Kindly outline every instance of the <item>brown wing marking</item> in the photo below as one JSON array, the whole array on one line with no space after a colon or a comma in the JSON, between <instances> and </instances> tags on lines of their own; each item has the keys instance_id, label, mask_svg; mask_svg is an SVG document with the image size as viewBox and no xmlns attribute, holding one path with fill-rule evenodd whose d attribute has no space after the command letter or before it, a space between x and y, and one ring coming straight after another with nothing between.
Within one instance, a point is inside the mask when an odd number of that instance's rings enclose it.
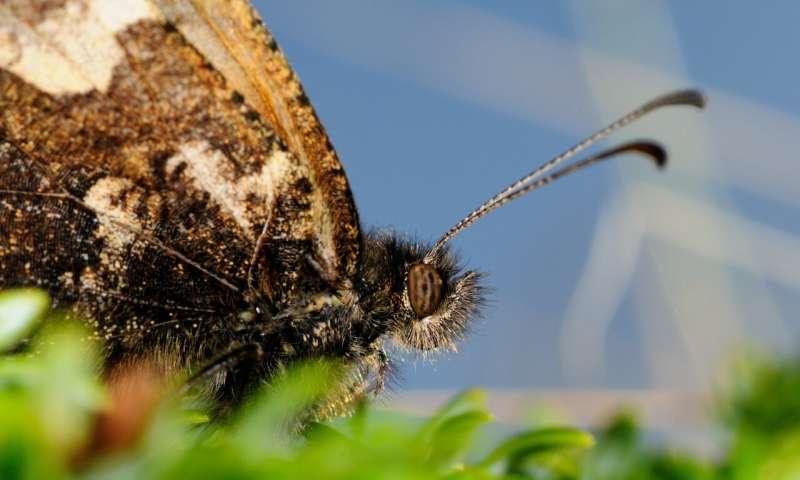
<instances>
[{"instance_id":1,"label":"brown wing marking","mask_svg":"<svg viewBox=\"0 0 800 480\"><path fill-rule=\"evenodd\" d=\"M134 231L145 228L166 238L166 231L150 225L155 219L144 205L153 198L146 199L132 189L119 198L119 212L128 207L139 227L111 222L101 214L63 189L55 177L44 172L48 171L10 143L0 140L0 288L8 286L34 286L49 289L56 306L76 305L81 314L88 317L98 336L126 336L129 340L150 333L153 326L167 323L180 328L204 325L224 319L241 297L220 284L217 279L194 269L182 259L165 254L164 250ZM81 178L85 172L62 170L62 176L88 183L93 180ZM120 229L103 230L110 226ZM95 184L104 180L95 178Z\"/></svg>"},{"instance_id":2,"label":"brown wing marking","mask_svg":"<svg viewBox=\"0 0 800 480\"><path fill-rule=\"evenodd\" d=\"M256 50L252 58L232 55L225 49L211 54L173 19L174 28L148 0L0 0L0 173L0 287L35 284L50 290L58 305L75 304L107 342L111 357L124 358L127 352L148 349L187 365L231 345L255 300L272 314L328 290L330 280L351 279L359 249L356 217L344 174L297 80L253 12L236 10L245 4L230 3L235 33ZM216 57L234 58L233 64L247 66L239 77L219 66ZM249 83L264 105L247 97ZM252 80L262 73L273 83Z\"/></svg>"},{"instance_id":3,"label":"brown wing marking","mask_svg":"<svg viewBox=\"0 0 800 480\"><path fill-rule=\"evenodd\" d=\"M357 215L346 177L335 151L304 91L302 85L272 36L250 4L243 0L153 0L162 12L244 97L250 105L273 125L278 135L301 161L310 168L312 185L319 187L321 195L312 205L322 257L320 263L333 279L351 279L355 272L360 246L360 234Z\"/></svg>"},{"instance_id":4,"label":"brown wing marking","mask_svg":"<svg viewBox=\"0 0 800 480\"><path fill-rule=\"evenodd\" d=\"M67 190L82 201L98 175L124 179L161 201L159 229L180 232L165 238L155 235L165 253L191 261L244 292L251 284L266 292L276 308L324 288L319 282L299 281L319 274L307 268L309 255L315 256L318 223L311 199L320 196L307 166L299 162L273 130L213 66L186 39L159 15L149 15L145 0L128 0L124 5L139 5L135 21L124 21L120 31L109 30L108 25L120 19L109 19L87 39L73 28L75 22L94 25L95 19L112 14L96 9L122 0L69 0L48 10L31 10L30 4L15 0L10 3L0 2L0 8L13 14L0 19L0 26L15 35L23 31L38 34L25 41L39 41L35 49L17 39L6 45L0 43L0 126L5 137L36 161L53 169L83 168L87 175L71 177ZM54 69L76 79L74 83L53 85L42 81L33 65L43 54ZM112 66L95 55L73 53L91 49L97 36L115 62ZM97 60L93 73L75 72L75 55ZM65 5L79 5L86 11L84 20L64 14ZM258 266L248 280L248 267L254 257L260 262ZM78 81L85 77L97 77L93 85ZM259 257L252 254L257 245L265 249ZM55 39L69 46L54 49Z\"/></svg>"}]
</instances>

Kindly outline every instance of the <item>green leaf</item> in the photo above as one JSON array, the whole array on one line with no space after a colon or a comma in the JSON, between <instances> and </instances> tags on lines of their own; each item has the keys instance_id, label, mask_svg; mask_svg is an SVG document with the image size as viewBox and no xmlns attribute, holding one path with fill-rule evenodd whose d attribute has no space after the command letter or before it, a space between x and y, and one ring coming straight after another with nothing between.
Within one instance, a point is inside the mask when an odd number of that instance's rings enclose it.
<instances>
[{"instance_id":1,"label":"green leaf","mask_svg":"<svg viewBox=\"0 0 800 480\"><path fill-rule=\"evenodd\" d=\"M32 386L39 406L38 413L47 427L50 437L59 444L66 446L78 444L87 433L91 415L102 407L106 400L105 393L96 374L97 361L98 356L93 342L85 342L88 334L84 329L77 325L67 323L45 328L35 340L35 348L42 353L35 358L37 367L40 369L38 383Z\"/></svg>"},{"instance_id":2,"label":"green leaf","mask_svg":"<svg viewBox=\"0 0 800 480\"><path fill-rule=\"evenodd\" d=\"M589 434L577 429L565 427L553 427L520 433L506 440L497 447L478 464L479 467L488 468L501 462L514 458L515 462L522 462L527 456L539 453L571 449L581 449L590 447L594 445L594 438Z\"/></svg>"},{"instance_id":3,"label":"green leaf","mask_svg":"<svg viewBox=\"0 0 800 480\"><path fill-rule=\"evenodd\" d=\"M635 415L630 410L622 410L610 419L607 426L597 434L597 444L584 459L583 466L584 477L596 480L610 480L644 478L648 468L649 454L642 443L639 427Z\"/></svg>"},{"instance_id":4,"label":"green leaf","mask_svg":"<svg viewBox=\"0 0 800 480\"><path fill-rule=\"evenodd\" d=\"M279 376L272 384L257 395L253 403L242 411L231 430L234 439L241 448L252 450L254 454L263 453L265 446L281 445L287 448L286 440L292 433L296 433L301 417L309 413L309 409L335 394L347 372L343 365L337 362L320 360L307 362ZM282 448L275 448L276 454Z\"/></svg>"},{"instance_id":5,"label":"green leaf","mask_svg":"<svg viewBox=\"0 0 800 480\"><path fill-rule=\"evenodd\" d=\"M17 289L0 292L0 351L7 351L13 348L22 340L29 336L43 318L50 305L49 297L45 292L34 289Z\"/></svg>"},{"instance_id":6,"label":"green leaf","mask_svg":"<svg viewBox=\"0 0 800 480\"><path fill-rule=\"evenodd\" d=\"M768 452L764 461L759 470L759 479L768 480L788 480L800 478L800 430L795 430L783 435L776 436L773 448Z\"/></svg>"},{"instance_id":7,"label":"green leaf","mask_svg":"<svg viewBox=\"0 0 800 480\"><path fill-rule=\"evenodd\" d=\"M433 465L439 465L452 461L466 450L477 428L492 419L486 408L486 393L479 389L470 389L459 394L442 407L428 420L424 423L417 434L411 439L412 443L411 448L415 452L414 457L425 459Z\"/></svg>"},{"instance_id":8,"label":"green leaf","mask_svg":"<svg viewBox=\"0 0 800 480\"><path fill-rule=\"evenodd\" d=\"M469 411L479 410L484 411L486 408L487 399L486 392L482 389L469 389L460 393L453 398L434 415L434 419L445 419L449 417L453 417Z\"/></svg>"},{"instance_id":9,"label":"green leaf","mask_svg":"<svg viewBox=\"0 0 800 480\"><path fill-rule=\"evenodd\" d=\"M417 441L425 443L430 442L430 436L438 429L440 425L446 422L450 419L461 415L465 413L479 411L488 413L486 409L486 392L480 389L469 389L457 395L441 408L428 420L420 428Z\"/></svg>"},{"instance_id":10,"label":"green leaf","mask_svg":"<svg viewBox=\"0 0 800 480\"><path fill-rule=\"evenodd\" d=\"M10 394L0 395L0 479L35 479L42 478L53 479L66 477L64 455L61 445L54 445L48 436L41 419L37 414L35 405L31 404L31 396L19 391Z\"/></svg>"},{"instance_id":11,"label":"green leaf","mask_svg":"<svg viewBox=\"0 0 800 480\"><path fill-rule=\"evenodd\" d=\"M429 445L428 464L445 466L455 461L461 460L463 456L468 450L479 428L490 421L493 417L486 411L474 410L449 418L441 423L431 435Z\"/></svg>"}]
</instances>

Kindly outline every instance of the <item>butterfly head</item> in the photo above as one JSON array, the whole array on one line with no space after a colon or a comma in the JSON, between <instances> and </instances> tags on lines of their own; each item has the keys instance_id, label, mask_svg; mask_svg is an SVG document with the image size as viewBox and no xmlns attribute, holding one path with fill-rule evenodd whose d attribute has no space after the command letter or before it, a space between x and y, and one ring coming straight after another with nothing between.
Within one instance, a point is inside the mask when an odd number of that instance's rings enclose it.
<instances>
[{"instance_id":1,"label":"butterfly head","mask_svg":"<svg viewBox=\"0 0 800 480\"><path fill-rule=\"evenodd\" d=\"M666 106L687 105L702 107L706 101L700 92L693 90L684 90L661 96L639 107L513 183L468 214L442 235L431 247L391 234L367 235L364 277L369 288L369 310L384 319L385 331L403 346L418 350L455 349L458 341L464 337L471 320L478 315L486 290L481 283L482 274L472 271L464 271L449 247L450 240L492 211L558 179L597 163L626 154L637 154L651 161L660 168L666 164L666 151L657 143L646 140L631 142L603 150L566 166L556 167L611 133L652 111Z\"/></svg>"},{"instance_id":2,"label":"butterfly head","mask_svg":"<svg viewBox=\"0 0 800 480\"><path fill-rule=\"evenodd\" d=\"M402 344L418 350L455 349L458 341L464 337L472 319L479 316L480 307L484 304L486 288L482 283L482 273L462 270L454 253L445 251L435 259L426 262L422 260L408 265L404 281L403 308L407 312L406 321L400 330L395 334L395 338Z\"/></svg>"},{"instance_id":3,"label":"butterfly head","mask_svg":"<svg viewBox=\"0 0 800 480\"><path fill-rule=\"evenodd\" d=\"M484 301L486 289L482 284L482 274L474 271L464 271L454 253L444 248L433 258L426 258L431 246L389 232L367 234L363 270L364 300L370 304L361 306L383 320L386 332L399 346L413 350L453 350L466 333L471 320L477 317Z\"/></svg>"}]
</instances>

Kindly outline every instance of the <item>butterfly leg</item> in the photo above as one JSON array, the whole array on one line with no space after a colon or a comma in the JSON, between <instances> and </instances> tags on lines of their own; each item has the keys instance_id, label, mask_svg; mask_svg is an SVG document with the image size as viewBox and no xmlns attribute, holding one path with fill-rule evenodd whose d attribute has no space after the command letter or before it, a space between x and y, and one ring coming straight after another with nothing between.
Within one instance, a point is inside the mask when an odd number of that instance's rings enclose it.
<instances>
[{"instance_id":1,"label":"butterfly leg","mask_svg":"<svg viewBox=\"0 0 800 480\"><path fill-rule=\"evenodd\" d=\"M230 374L247 364L251 368L260 364L264 354L262 347L259 343L246 343L233 348L212 360L191 376L186 382L183 388L184 393L200 385L208 385L210 390L219 391L231 389L231 382L229 377L236 377Z\"/></svg>"}]
</instances>

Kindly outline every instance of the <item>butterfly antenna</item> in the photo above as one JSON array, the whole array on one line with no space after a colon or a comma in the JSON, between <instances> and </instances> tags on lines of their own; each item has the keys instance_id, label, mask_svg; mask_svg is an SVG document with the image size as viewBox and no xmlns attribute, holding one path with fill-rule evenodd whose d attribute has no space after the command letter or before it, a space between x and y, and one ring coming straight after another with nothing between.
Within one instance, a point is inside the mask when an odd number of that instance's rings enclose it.
<instances>
[{"instance_id":1,"label":"butterfly antenna","mask_svg":"<svg viewBox=\"0 0 800 480\"><path fill-rule=\"evenodd\" d=\"M485 215L513 200L520 197L561 177L603 160L625 153L635 152L648 156L657 166L662 167L666 162L666 154L663 148L654 143L645 141L630 143L603 151L545 177L539 178L547 172L605 137L655 110L669 106L693 106L702 109L707 101L700 91L691 89L672 92L656 98L625 115L534 170L507 187L468 214L445 233L434 245L425 258L426 263L432 261L447 242Z\"/></svg>"}]
</instances>

